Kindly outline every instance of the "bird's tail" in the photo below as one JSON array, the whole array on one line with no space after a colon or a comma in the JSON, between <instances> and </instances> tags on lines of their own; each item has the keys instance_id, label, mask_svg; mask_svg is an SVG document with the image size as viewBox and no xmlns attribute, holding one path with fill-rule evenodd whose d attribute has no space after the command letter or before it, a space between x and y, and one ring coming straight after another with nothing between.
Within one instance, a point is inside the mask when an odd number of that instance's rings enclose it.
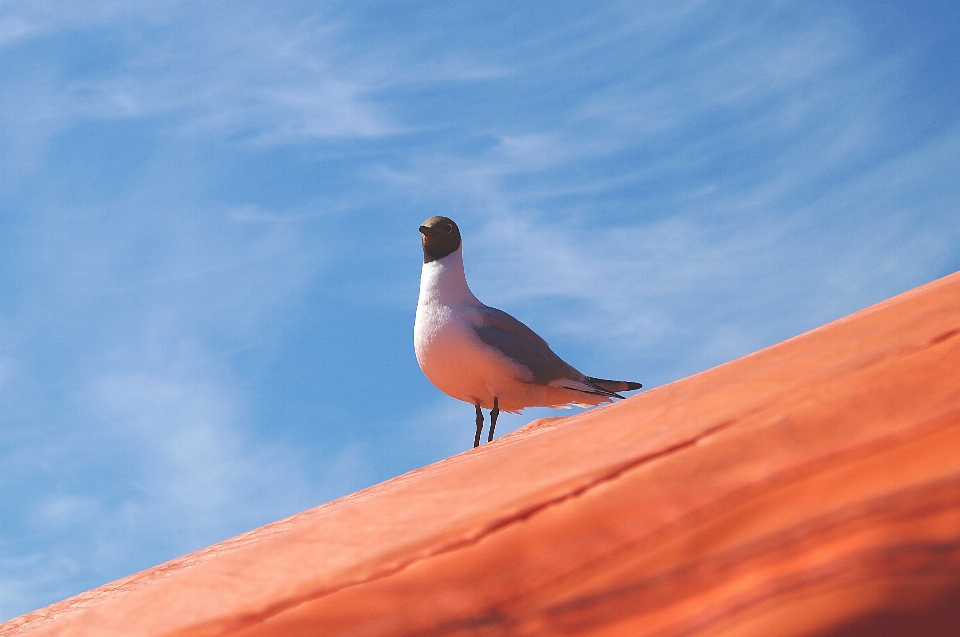
<instances>
[{"instance_id":1,"label":"bird's tail","mask_svg":"<svg viewBox=\"0 0 960 637\"><path fill-rule=\"evenodd\" d=\"M592 377L581 377L580 379L568 378L564 378L550 382L549 385L607 398L625 398L617 391L630 391L642 387L639 383L623 381L614 381L594 378Z\"/></svg>"},{"instance_id":2,"label":"bird's tail","mask_svg":"<svg viewBox=\"0 0 960 637\"><path fill-rule=\"evenodd\" d=\"M634 382L601 379L592 377L587 377L588 382L592 385L603 390L613 393L636 390L641 388L642 384Z\"/></svg>"}]
</instances>

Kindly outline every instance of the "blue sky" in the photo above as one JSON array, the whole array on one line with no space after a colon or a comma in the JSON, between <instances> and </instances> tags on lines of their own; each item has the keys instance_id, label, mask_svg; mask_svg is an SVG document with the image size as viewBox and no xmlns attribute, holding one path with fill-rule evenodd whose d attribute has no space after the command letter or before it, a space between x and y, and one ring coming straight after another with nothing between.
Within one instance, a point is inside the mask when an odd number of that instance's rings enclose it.
<instances>
[{"instance_id":1,"label":"blue sky","mask_svg":"<svg viewBox=\"0 0 960 637\"><path fill-rule=\"evenodd\" d=\"M473 434L473 408L438 393L419 372L411 345L421 257L417 225L435 213L452 216L463 230L468 277L477 297L530 323L566 359L586 373L661 385L771 344L960 268L960 6L955 2L682 2L301 2L77 0L0 1L0 621L469 448ZM502 420L503 434L539 416L565 413L534 409Z\"/></svg>"}]
</instances>

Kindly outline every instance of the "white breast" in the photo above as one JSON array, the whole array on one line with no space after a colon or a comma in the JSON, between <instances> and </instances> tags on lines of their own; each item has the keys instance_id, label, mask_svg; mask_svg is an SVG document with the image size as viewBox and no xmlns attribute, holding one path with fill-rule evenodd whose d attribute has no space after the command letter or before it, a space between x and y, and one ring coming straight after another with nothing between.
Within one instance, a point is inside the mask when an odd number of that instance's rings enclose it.
<instances>
[{"instance_id":1,"label":"white breast","mask_svg":"<svg viewBox=\"0 0 960 637\"><path fill-rule=\"evenodd\" d=\"M475 334L473 326L477 319L477 308L483 306L468 288L463 270L462 253L459 249L443 259L424 264L414 330L414 341L417 360L426 377L442 391L455 398L472 403L479 401L483 407L490 407L497 387L513 381L518 371L501 356L484 345Z\"/></svg>"}]
</instances>

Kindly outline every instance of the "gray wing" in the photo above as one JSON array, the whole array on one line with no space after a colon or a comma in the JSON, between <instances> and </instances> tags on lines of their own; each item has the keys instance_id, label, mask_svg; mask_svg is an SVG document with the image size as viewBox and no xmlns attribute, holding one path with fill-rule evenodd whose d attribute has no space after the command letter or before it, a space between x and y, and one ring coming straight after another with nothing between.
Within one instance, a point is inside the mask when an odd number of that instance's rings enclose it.
<instances>
[{"instance_id":1,"label":"gray wing","mask_svg":"<svg viewBox=\"0 0 960 637\"><path fill-rule=\"evenodd\" d=\"M491 307L484 306L479 308L480 323L473 326L477 335L483 343L498 350L504 355L530 371L533 375L533 383L544 386L560 379L584 379L583 375L556 355L544 340L528 327L507 313Z\"/></svg>"}]
</instances>

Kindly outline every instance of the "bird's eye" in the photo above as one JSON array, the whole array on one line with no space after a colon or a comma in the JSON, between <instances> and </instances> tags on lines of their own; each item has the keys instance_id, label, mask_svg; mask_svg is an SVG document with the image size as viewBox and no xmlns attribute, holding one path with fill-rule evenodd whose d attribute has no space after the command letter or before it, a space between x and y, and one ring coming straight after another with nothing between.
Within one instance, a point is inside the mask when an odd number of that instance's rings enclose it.
<instances>
[{"instance_id":1,"label":"bird's eye","mask_svg":"<svg viewBox=\"0 0 960 637\"><path fill-rule=\"evenodd\" d=\"M453 228L451 224L447 224L446 227L446 232L448 233L452 232Z\"/></svg>"}]
</instances>

